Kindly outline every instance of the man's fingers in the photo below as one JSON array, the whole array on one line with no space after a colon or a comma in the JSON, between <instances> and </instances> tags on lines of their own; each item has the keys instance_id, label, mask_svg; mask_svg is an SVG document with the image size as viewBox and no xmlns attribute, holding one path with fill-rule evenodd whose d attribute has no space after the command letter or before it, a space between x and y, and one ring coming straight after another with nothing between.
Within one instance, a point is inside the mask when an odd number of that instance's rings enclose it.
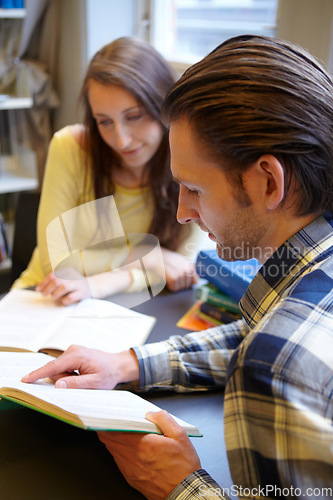
<instances>
[{"instance_id":1,"label":"man's fingers","mask_svg":"<svg viewBox=\"0 0 333 500\"><path fill-rule=\"evenodd\" d=\"M130 447L128 448L133 449L137 444L146 434L141 433L123 432L119 431L117 432L99 431L97 433L100 440L102 442L108 447L109 451L113 450L114 452L115 450L119 451L119 448Z\"/></svg>"},{"instance_id":2,"label":"man's fingers","mask_svg":"<svg viewBox=\"0 0 333 500\"><path fill-rule=\"evenodd\" d=\"M22 382L31 383L44 378L48 377L52 379L57 378L60 374L71 373L75 371L78 367L76 362L75 364L73 357L69 357L65 354L62 355L43 366L37 369L26 375L22 378Z\"/></svg>"},{"instance_id":3,"label":"man's fingers","mask_svg":"<svg viewBox=\"0 0 333 500\"><path fill-rule=\"evenodd\" d=\"M22 378L22 382L29 383L35 382L36 381L40 379L48 377L51 378L58 373L58 371L55 366L55 361L57 360L52 360L52 361L48 363L42 367L35 370L26 375Z\"/></svg>"},{"instance_id":4,"label":"man's fingers","mask_svg":"<svg viewBox=\"0 0 333 500\"><path fill-rule=\"evenodd\" d=\"M100 379L95 376L96 375L90 374L77 376L77 373L72 375L63 376L55 381L55 387L59 389L61 388L68 389L98 389L100 386Z\"/></svg>"},{"instance_id":5,"label":"man's fingers","mask_svg":"<svg viewBox=\"0 0 333 500\"><path fill-rule=\"evenodd\" d=\"M163 434L166 437L178 439L183 436L187 435L185 431L174 419L167 411L163 410L156 412L147 412L145 416L147 420L156 424Z\"/></svg>"}]
</instances>

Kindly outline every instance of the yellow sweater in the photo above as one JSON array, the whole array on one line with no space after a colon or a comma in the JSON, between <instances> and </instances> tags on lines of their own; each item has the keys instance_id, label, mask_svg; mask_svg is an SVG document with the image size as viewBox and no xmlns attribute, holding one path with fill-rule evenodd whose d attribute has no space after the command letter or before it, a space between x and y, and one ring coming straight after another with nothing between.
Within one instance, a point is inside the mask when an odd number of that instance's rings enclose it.
<instances>
[{"instance_id":1,"label":"yellow sweater","mask_svg":"<svg viewBox=\"0 0 333 500\"><path fill-rule=\"evenodd\" d=\"M88 178L88 189L84 189L86 154L71 134L69 125L54 134L49 147L38 215L37 228L37 238L38 244L27 268L15 282L12 288L23 288L37 285L46 275L54 270L58 263L75 269L81 274L92 275L118 268L128 254L125 235L146 234L151 224L154 206L150 187L129 189L116 184L113 204L111 197L101 200L102 217L96 211L96 203L88 203L95 200L90 178ZM191 234L178 250L193 261L199 249L211 246L210 241L194 224ZM132 235L131 246L136 238ZM84 254L79 250L86 249Z\"/></svg>"}]
</instances>

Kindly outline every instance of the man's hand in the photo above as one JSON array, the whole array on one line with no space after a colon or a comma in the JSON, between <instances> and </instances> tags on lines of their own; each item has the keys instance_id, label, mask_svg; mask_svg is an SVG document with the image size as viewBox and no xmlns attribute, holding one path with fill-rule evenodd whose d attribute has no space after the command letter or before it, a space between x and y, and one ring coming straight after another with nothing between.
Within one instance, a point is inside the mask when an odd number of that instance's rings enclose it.
<instances>
[{"instance_id":1,"label":"man's hand","mask_svg":"<svg viewBox=\"0 0 333 500\"><path fill-rule=\"evenodd\" d=\"M57 358L38 369L23 377L22 382L31 383L43 378L50 378L55 381L56 388L113 389L118 383L138 380L139 376L139 371L137 359L133 351L131 350L115 354L73 345Z\"/></svg>"},{"instance_id":2,"label":"man's hand","mask_svg":"<svg viewBox=\"0 0 333 500\"><path fill-rule=\"evenodd\" d=\"M36 287L36 291L41 292L44 296L51 295L52 299L59 302L63 305L70 305L79 302L85 298L91 297L91 292L89 287L88 280L72 270L67 277L64 273L64 277L58 277L53 273L48 274ZM75 273L77 277L72 276Z\"/></svg>"},{"instance_id":3,"label":"man's hand","mask_svg":"<svg viewBox=\"0 0 333 500\"><path fill-rule=\"evenodd\" d=\"M156 423L164 435L148 434L135 434L123 432L98 432L99 438L105 445L114 458L120 470L130 485L141 492L149 500L164 500L184 478L201 467L200 461L192 444L186 433L165 410L159 412L150 412L145 416L150 421Z\"/></svg>"}]
</instances>

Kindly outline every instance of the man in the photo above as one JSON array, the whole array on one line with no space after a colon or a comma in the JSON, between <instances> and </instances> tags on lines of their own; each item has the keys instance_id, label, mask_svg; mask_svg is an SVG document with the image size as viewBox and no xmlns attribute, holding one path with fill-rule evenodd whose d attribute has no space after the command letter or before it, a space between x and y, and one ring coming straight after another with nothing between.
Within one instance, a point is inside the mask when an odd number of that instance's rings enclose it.
<instances>
[{"instance_id":1,"label":"man","mask_svg":"<svg viewBox=\"0 0 333 500\"><path fill-rule=\"evenodd\" d=\"M229 40L187 71L173 87L165 103L165 115L170 125L171 164L173 175L180 185L178 220L182 223L194 221L215 240L219 257L232 260L242 252L243 259L256 257L263 265L240 302L244 320L201 332L116 354L108 354L73 346L58 359L24 378L27 383L46 376L54 377L57 387L113 388L119 382L136 381L141 391L158 385L173 386L178 390L225 387L225 437L231 474L241 497L274 497L309 496L319 491L324 498L333 486L333 278L333 202L333 83L323 68L306 52L285 42L262 37L244 36ZM105 443L129 483L151 499L225 498L222 490L203 469L189 439L165 411L147 415L161 428L164 436L153 435L135 436L116 433L100 433L100 439ZM81 376L69 376L73 370L78 370Z\"/></svg>"}]
</instances>

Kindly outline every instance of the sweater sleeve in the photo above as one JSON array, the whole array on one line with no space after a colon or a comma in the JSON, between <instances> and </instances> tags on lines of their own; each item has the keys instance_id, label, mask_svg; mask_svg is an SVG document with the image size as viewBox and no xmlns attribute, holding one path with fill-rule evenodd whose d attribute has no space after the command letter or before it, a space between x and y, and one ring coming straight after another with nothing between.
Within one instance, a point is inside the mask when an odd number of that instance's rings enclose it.
<instances>
[{"instance_id":1,"label":"sweater sleeve","mask_svg":"<svg viewBox=\"0 0 333 500\"><path fill-rule=\"evenodd\" d=\"M83 202L84 192L84 170L85 154L71 134L70 127L65 127L54 134L49 146L38 213L37 228L37 244L27 268L15 282L11 288L23 288L35 286L49 273L52 271L46 238L46 228L51 221L63 213Z\"/></svg>"},{"instance_id":2,"label":"sweater sleeve","mask_svg":"<svg viewBox=\"0 0 333 500\"><path fill-rule=\"evenodd\" d=\"M65 127L54 135L50 143L47 159L38 216L37 227L37 233L38 249L40 256L40 263L44 276L52 271L49 255L46 237L46 228L51 221L60 215L83 202L84 190L84 170L85 154L73 137L70 132L69 127Z\"/></svg>"}]
</instances>

